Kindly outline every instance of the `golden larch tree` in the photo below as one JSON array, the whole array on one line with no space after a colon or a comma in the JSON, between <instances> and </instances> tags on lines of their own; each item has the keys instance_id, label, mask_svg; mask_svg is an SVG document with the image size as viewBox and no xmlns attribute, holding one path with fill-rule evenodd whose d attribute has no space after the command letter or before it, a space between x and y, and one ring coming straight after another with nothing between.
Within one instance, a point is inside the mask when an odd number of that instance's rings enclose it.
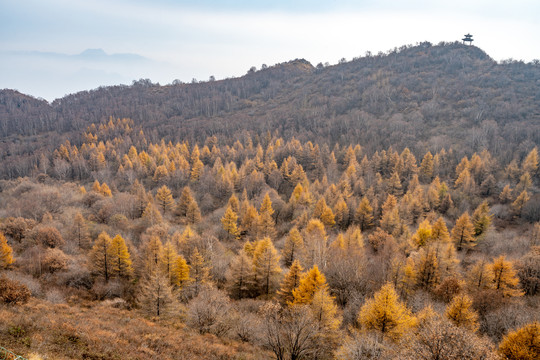
<instances>
[{"instance_id":1,"label":"golden larch tree","mask_svg":"<svg viewBox=\"0 0 540 360\"><path fill-rule=\"evenodd\" d=\"M525 204L530 200L530 197L525 189L520 194L511 205L514 212L516 216L521 217L522 213L522 210Z\"/></svg>"},{"instance_id":2,"label":"golden larch tree","mask_svg":"<svg viewBox=\"0 0 540 360\"><path fill-rule=\"evenodd\" d=\"M424 219L419 225L418 229L412 237L411 241L415 246L420 247L427 245L432 241L432 237L433 229L428 219Z\"/></svg>"},{"instance_id":3,"label":"golden larch tree","mask_svg":"<svg viewBox=\"0 0 540 360\"><path fill-rule=\"evenodd\" d=\"M138 304L148 315L160 317L168 316L173 314L176 308L177 303L176 298L173 293L173 290L166 275L157 268L145 275L139 286L139 293L137 299Z\"/></svg>"},{"instance_id":4,"label":"golden larch tree","mask_svg":"<svg viewBox=\"0 0 540 360\"><path fill-rule=\"evenodd\" d=\"M299 286L302 275L303 268L298 260L294 260L289 270L285 275L280 285L280 288L277 293L279 300L282 305L292 304L294 300L293 290Z\"/></svg>"},{"instance_id":5,"label":"golden larch tree","mask_svg":"<svg viewBox=\"0 0 540 360\"><path fill-rule=\"evenodd\" d=\"M432 226L431 236L433 240L433 241L448 242L450 241L450 234L443 218L439 217Z\"/></svg>"},{"instance_id":6,"label":"golden larch tree","mask_svg":"<svg viewBox=\"0 0 540 360\"><path fill-rule=\"evenodd\" d=\"M253 266L256 284L259 290L259 293L267 296L275 291L279 283L279 279L282 271L279 265L279 257L278 253L269 237L265 237L265 238L257 242L253 254Z\"/></svg>"},{"instance_id":7,"label":"golden larch tree","mask_svg":"<svg viewBox=\"0 0 540 360\"><path fill-rule=\"evenodd\" d=\"M476 244L476 240L474 236L474 226L469 215L466 211L463 215L458 218L455 225L452 230L451 235L452 240L456 243L456 247L458 251L464 248L473 248Z\"/></svg>"},{"instance_id":8,"label":"golden larch tree","mask_svg":"<svg viewBox=\"0 0 540 360\"><path fill-rule=\"evenodd\" d=\"M190 258L190 274L193 286L197 295L202 285L210 282L210 270L206 263L205 259L199 252L198 248L195 248Z\"/></svg>"},{"instance_id":9,"label":"golden larch tree","mask_svg":"<svg viewBox=\"0 0 540 360\"><path fill-rule=\"evenodd\" d=\"M361 201L355 213L355 221L359 225L361 230L364 231L369 228L373 225L373 209L368 198L364 196Z\"/></svg>"},{"instance_id":10,"label":"golden larch tree","mask_svg":"<svg viewBox=\"0 0 540 360\"><path fill-rule=\"evenodd\" d=\"M190 268L185 259L182 255L177 255L173 265L173 282L175 286L181 289L190 283Z\"/></svg>"},{"instance_id":11,"label":"golden larch tree","mask_svg":"<svg viewBox=\"0 0 540 360\"><path fill-rule=\"evenodd\" d=\"M92 268L95 273L104 277L105 281L109 281L111 268L110 249L112 240L106 232L102 232L98 237L95 242L91 250L89 255L91 263Z\"/></svg>"},{"instance_id":12,"label":"golden larch tree","mask_svg":"<svg viewBox=\"0 0 540 360\"><path fill-rule=\"evenodd\" d=\"M512 262L507 260L504 255L502 255L494 260L490 267L493 277L493 288L503 294L503 296L508 297L522 296L523 292L520 288L519 278L518 278Z\"/></svg>"},{"instance_id":13,"label":"golden larch tree","mask_svg":"<svg viewBox=\"0 0 540 360\"><path fill-rule=\"evenodd\" d=\"M266 194L259 210L259 224L258 222L259 232L260 236L274 238L275 236L275 223L273 217L274 211L272 207L272 203L268 192Z\"/></svg>"},{"instance_id":14,"label":"golden larch tree","mask_svg":"<svg viewBox=\"0 0 540 360\"><path fill-rule=\"evenodd\" d=\"M132 263L129 251L124 239L118 234L112 239L111 244L109 248L110 270L111 277L125 278L129 278L133 273Z\"/></svg>"},{"instance_id":15,"label":"golden larch tree","mask_svg":"<svg viewBox=\"0 0 540 360\"><path fill-rule=\"evenodd\" d=\"M485 235L491 224L493 215L490 214L490 210L487 201L484 201L477 207L473 213L472 218L472 222L474 226L474 233L476 237L480 237Z\"/></svg>"},{"instance_id":16,"label":"golden larch tree","mask_svg":"<svg viewBox=\"0 0 540 360\"><path fill-rule=\"evenodd\" d=\"M384 336L394 340L398 340L403 335L415 326L416 320L410 313L405 304L401 302L392 284L387 282L379 291L375 293L373 298L366 301L366 303L361 307L358 319L362 327L367 330L374 330L380 332Z\"/></svg>"},{"instance_id":17,"label":"golden larch tree","mask_svg":"<svg viewBox=\"0 0 540 360\"><path fill-rule=\"evenodd\" d=\"M8 245L7 240L3 233L0 232L0 269L5 269L11 266L14 262L15 261L13 257L13 251L9 244Z\"/></svg>"},{"instance_id":18,"label":"golden larch tree","mask_svg":"<svg viewBox=\"0 0 540 360\"><path fill-rule=\"evenodd\" d=\"M507 334L502 340L499 346L499 351L504 359L513 360L535 360L540 359L540 322L535 321Z\"/></svg>"},{"instance_id":19,"label":"golden larch tree","mask_svg":"<svg viewBox=\"0 0 540 360\"><path fill-rule=\"evenodd\" d=\"M162 213L164 214L169 211L173 209L174 205L174 200L171 192L169 188L165 185L163 185L157 190L156 197L156 202Z\"/></svg>"},{"instance_id":20,"label":"golden larch tree","mask_svg":"<svg viewBox=\"0 0 540 360\"><path fill-rule=\"evenodd\" d=\"M445 312L445 316L452 321L455 325L463 327L468 329L474 332L478 329L478 315L472 308L472 300L465 294L462 293L455 296L452 301L447 307Z\"/></svg>"},{"instance_id":21,"label":"golden larch tree","mask_svg":"<svg viewBox=\"0 0 540 360\"><path fill-rule=\"evenodd\" d=\"M304 250L304 242L302 237L300 233L296 227L294 227L290 230L285 242L285 243L281 253L281 257L286 267L290 267L294 260L299 258L302 254Z\"/></svg>"},{"instance_id":22,"label":"golden larch tree","mask_svg":"<svg viewBox=\"0 0 540 360\"><path fill-rule=\"evenodd\" d=\"M341 196L334 207L334 216L337 226L344 230L348 227L349 223L349 210L347 204Z\"/></svg>"},{"instance_id":23,"label":"golden larch tree","mask_svg":"<svg viewBox=\"0 0 540 360\"><path fill-rule=\"evenodd\" d=\"M237 256L232 261L226 274L227 282L227 289L233 298L240 299L248 296L253 293L255 280L254 268L252 258L246 254L242 249Z\"/></svg>"},{"instance_id":24,"label":"golden larch tree","mask_svg":"<svg viewBox=\"0 0 540 360\"><path fill-rule=\"evenodd\" d=\"M483 290L493 288L494 279L494 275L490 268L490 264L482 260L483 261L477 261L469 270L466 275L466 283L468 288L472 291Z\"/></svg>"},{"instance_id":25,"label":"golden larch tree","mask_svg":"<svg viewBox=\"0 0 540 360\"><path fill-rule=\"evenodd\" d=\"M293 289L292 293L293 297L292 304L296 305L299 304L309 304L313 299L314 294L319 290L324 288L325 289L328 287L325 276L320 272L318 267L315 264L307 273L303 275L297 288Z\"/></svg>"},{"instance_id":26,"label":"golden larch tree","mask_svg":"<svg viewBox=\"0 0 540 360\"><path fill-rule=\"evenodd\" d=\"M175 265L178 255L174 246L171 241L167 241L163 247L159 256L160 266L161 270L166 276L169 280L169 282L172 286L175 282L174 269Z\"/></svg>"},{"instance_id":27,"label":"golden larch tree","mask_svg":"<svg viewBox=\"0 0 540 360\"><path fill-rule=\"evenodd\" d=\"M327 236L323 223L317 219L311 219L304 230L304 259L303 264L308 267L315 265L320 266L324 268L326 265L328 249Z\"/></svg>"},{"instance_id":28,"label":"golden larch tree","mask_svg":"<svg viewBox=\"0 0 540 360\"><path fill-rule=\"evenodd\" d=\"M237 222L238 217L236 213L230 205L226 210L224 215L221 219L221 221L223 228L227 233L228 238L233 239L238 239L239 235L240 234L238 229Z\"/></svg>"}]
</instances>

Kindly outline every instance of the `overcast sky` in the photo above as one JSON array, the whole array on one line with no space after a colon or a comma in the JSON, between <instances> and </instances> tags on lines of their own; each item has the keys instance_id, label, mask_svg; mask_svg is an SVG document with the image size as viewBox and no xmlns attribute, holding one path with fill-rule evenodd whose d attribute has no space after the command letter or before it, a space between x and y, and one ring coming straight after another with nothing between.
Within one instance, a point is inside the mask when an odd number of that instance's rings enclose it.
<instances>
[{"instance_id":1,"label":"overcast sky","mask_svg":"<svg viewBox=\"0 0 540 360\"><path fill-rule=\"evenodd\" d=\"M444 0L336 0L332 1L282 0L260 1L250 0L0 0L0 88L13 88L25 93L51 100L73 92L95 88L101 85L130 84L134 79L147 78L165 85L177 79L187 82L194 78L206 81L212 74L218 79L244 75L251 66L271 65L297 58L305 58L313 64L328 62L333 64L343 57L349 60L368 51L373 53L423 41L437 42L460 40L466 32L474 35L475 43L497 61L510 58L528 61L540 58L540 0ZM96 51L77 56L88 49L102 49L106 54ZM132 54L140 56L112 56L114 54Z\"/></svg>"}]
</instances>

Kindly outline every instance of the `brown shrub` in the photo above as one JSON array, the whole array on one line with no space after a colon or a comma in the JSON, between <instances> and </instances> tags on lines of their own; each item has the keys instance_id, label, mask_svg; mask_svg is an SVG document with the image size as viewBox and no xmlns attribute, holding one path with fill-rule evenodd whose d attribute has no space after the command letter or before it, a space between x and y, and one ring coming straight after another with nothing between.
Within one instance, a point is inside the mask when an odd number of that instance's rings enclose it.
<instances>
[{"instance_id":1,"label":"brown shrub","mask_svg":"<svg viewBox=\"0 0 540 360\"><path fill-rule=\"evenodd\" d=\"M56 228L48 226L44 226L36 229L33 235L33 237L37 243L50 248L54 248L63 246L65 242L60 232Z\"/></svg>"},{"instance_id":2,"label":"brown shrub","mask_svg":"<svg viewBox=\"0 0 540 360\"><path fill-rule=\"evenodd\" d=\"M16 281L11 280L3 276L0 279L0 302L11 304L23 304L27 302L30 298L31 294L28 288L24 285Z\"/></svg>"}]
</instances>

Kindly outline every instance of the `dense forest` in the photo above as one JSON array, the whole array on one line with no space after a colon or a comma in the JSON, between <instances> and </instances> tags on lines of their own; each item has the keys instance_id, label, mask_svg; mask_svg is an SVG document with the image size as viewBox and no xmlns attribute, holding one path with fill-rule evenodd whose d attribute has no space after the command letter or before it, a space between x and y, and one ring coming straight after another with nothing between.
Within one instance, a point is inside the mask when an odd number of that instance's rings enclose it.
<instances>
[{"instance_id":1,"label":"dense forest","mask_svg":"<svg viewBox=\"0 0 540 360\"><path fill-rule=\"evenodd\" d=\"M537 359L540 355L540 172L537 146L540 142L540 66L511 61L498 64L475 46L423 43L330 66L314 66L302 60L251 70L243 78L162 86L146 81L71 95L50 104L9 90L0 91L1 172L0 200L0 346L31 359L367 359Z\"/></svg>"}]
</instances>

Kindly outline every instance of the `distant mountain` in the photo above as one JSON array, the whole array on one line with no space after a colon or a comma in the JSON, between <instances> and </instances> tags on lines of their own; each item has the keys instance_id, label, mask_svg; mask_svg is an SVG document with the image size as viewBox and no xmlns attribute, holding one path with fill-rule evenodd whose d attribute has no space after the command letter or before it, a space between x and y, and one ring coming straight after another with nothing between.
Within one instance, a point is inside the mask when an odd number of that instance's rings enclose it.
<instances>
[{"instance_id":1,"label":"distant mountain","mask_svg":"<svg viewBox=\"0 0 540 360\"><path fill-rule=\"evenodd\" d=\"M120 54L108 54L102 49L87 49L79 54L72 55L63 53L35 51L5 51L0 53L6 56L24 57L28 58L32 57L37 58L51 58L63 60L79 60L102 61L151 61L151 60L140 55L128 53Z\"/></svg>"},{"instance_id":2,"label":"distant mountain","mask_svg":"<svg viewBox=\"0 0 540 360\"><path fill-rule=\"evenodd\" d=\"M417 46L399 48L385 54L367 56L333 66L313 66L305 60L296 60L248 73L243 77L211 82L159 86L145 79L129 85L111 86L77 93L58 99L51 104L26 97L19 93L7 90L0 91L0 134L14 157L28 152L23 149L30 136L50 134L78 143L77 134L91 123L98 123L111 117L130 117L146 131L169 140L188 139L201 142L207 135L222 134L232 141L244 131L260 134L277 131L282 137L334 143L360 143L368 153L391 146L397 149L410 148L414 153L421 154L428 150L454 149L456 156L486 149L503 161L522 156L533 147L540 144L540 66L516 61L498 64L479 48L455 43L433 44L423 43ZM107 55L101 50L89 50L78 56L100 58ZM37 155L31 155L27 166L17 165L20 169L32 166ZM7 139L17 135L19 145L15 146ZM20 175L24 170L13 170L8 176Z\"/></svg>"}]
</instances>

